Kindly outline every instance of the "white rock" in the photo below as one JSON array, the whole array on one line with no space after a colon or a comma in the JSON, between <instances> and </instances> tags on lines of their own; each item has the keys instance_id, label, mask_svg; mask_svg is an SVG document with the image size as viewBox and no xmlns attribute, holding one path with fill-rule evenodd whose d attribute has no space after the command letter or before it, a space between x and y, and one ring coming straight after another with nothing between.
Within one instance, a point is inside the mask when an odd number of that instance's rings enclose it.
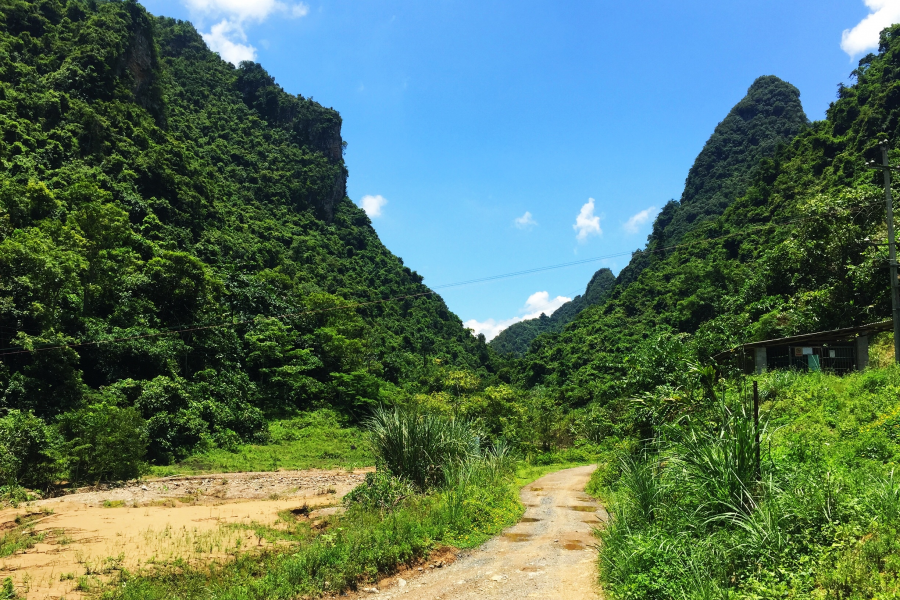
<instances>
[{"instance_id":1,"label":"white rock","mask_svg":"<svg viewBox=\"0 0 900 600\"><path fill-rule=\"evenodd\" d=\"M407 585L407 581L402 578L398 578L397 582L398 586L399 587L403 588L404 587Z\"/></svg>"}]
</instances>

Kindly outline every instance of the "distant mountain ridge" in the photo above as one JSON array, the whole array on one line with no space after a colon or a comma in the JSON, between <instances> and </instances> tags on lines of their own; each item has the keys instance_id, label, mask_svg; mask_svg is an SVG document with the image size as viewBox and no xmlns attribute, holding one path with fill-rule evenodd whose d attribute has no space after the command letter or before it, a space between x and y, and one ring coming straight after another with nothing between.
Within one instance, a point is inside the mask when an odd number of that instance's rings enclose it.
<instances>
[{"instance_id":1,"label":"distant mountain ridge","mask_svg":"<svg viewBox=\"0 0 900 600\"><path fill-rule=\"evenodd\" d=\"M493 349L502 354L524 355L528 350L532 341L541 334L561 331L566 325L575 319L580 312L589 306L602 303L609 295L615 285L616 279L609 268L603 268L595 272L586 288L585 293L564 304L550 315L542 314L539 318L526 320L512 325L498 334L489 344Z\"/></svg>"}]
</instances>

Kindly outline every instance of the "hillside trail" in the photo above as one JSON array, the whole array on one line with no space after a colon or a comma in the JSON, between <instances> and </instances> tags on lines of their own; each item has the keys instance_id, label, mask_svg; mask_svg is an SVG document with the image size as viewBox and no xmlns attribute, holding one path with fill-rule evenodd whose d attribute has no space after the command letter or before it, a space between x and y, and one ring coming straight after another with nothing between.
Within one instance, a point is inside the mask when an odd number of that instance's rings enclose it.
<instances>
[{"instance_id":1,"label":"hillside trail","mask_svg":"<svg viewBox=\"0 0 900 600\"><path fill-rule=\"evenodd\" d=\"M526 508L524 516L517 524L478 548L460 555L452 564L445 566L439 561L433 561L420 571L415 569L381 582L378 587L363 591L363 595L381 598L403 598L407 600L509 600L527 598L578 600L597 600L603 597L597 583L596 548L597 540L591 531L606 521L608 515L597 502L583 491L596 465L560 470L540 478L521 490L520 497Z\"/></svg>"}]
</instances>

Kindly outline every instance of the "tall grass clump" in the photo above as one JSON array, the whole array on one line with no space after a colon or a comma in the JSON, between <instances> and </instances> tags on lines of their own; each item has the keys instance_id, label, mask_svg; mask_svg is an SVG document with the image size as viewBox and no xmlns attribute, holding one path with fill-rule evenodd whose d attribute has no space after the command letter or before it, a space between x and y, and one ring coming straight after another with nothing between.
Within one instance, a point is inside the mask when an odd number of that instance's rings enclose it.
<instances>
[{"instance_id":1,"label":"tall grass clump","mask_svg":"<svg viewBox=\"0 0 900 600\"><path fill-rule=\"evenodd\" d=\"M600 574L610 600L634 599L669 600L692 598L817 598L842 599L900 597L900 483L895 476L900 466L900 367L893 366L840 377L825 373L772 372L757 377L762 405L759 432L749 412L748 381L720 382L720 390L656 425L653 440L621 445L630 450L617 469L604 469L602 496L610 501L611 524L601 533Z\"/></svg>"},{"instance_id":2,"label":"tall grass clump","mask_svg":"<svg viewBox=\"0 0 900 600\"><path fill-rule=\"evenodd\" d=\"M481 456L480 439L472 425L468 421L436 413L429 413L416 408L377 408L365 423L369 433L378 468L386 469L394 476L408 480L423 491L447 484L449 472L460 468Z\"/></svg>"},{"instance_id":3,"label":"tall grass clump","mask_svg":"<svg viewBox=\"0 0 900 600\"><path fill-rule=\"evenodd\" d=\"M673 449L675 457L681 464L684 478L692 491L700 499L698 510L712 518L737 512L750 513L755 505L754 492L759 477L757 459L760 452L757 441L763 432L758 432L752 417L743 405L735 409L730 408L724 401L719 401L712 426L692 420L688 421L678 442Z\"/></svg>"}]
</instances>

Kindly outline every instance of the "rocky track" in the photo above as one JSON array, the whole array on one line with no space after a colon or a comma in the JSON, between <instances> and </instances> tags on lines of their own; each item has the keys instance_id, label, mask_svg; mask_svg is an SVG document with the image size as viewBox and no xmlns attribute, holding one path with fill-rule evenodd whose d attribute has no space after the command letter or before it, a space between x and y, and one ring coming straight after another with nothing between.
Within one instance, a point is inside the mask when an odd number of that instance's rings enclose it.
<instances>
[{"instance_id":1,"label":"rocky track","mask_svg":"<svg viewBox=\"0 0 900 600\"><path fill-rule=\"evenodd\" d=\"M607 515L594 499L582 492L595 466L588 466L559 471L545 476L521 490L521 499L527 509L519 523L477 549L461 555L450 565L447 560L433 561L421 570L415 569L380 583L379 588L363 592L379 598L402 598L412 600L517 600L525 598L576 600L596 600L602 597L597 581L595 529L605 522Z\"/></svg>"}]
</instances>

